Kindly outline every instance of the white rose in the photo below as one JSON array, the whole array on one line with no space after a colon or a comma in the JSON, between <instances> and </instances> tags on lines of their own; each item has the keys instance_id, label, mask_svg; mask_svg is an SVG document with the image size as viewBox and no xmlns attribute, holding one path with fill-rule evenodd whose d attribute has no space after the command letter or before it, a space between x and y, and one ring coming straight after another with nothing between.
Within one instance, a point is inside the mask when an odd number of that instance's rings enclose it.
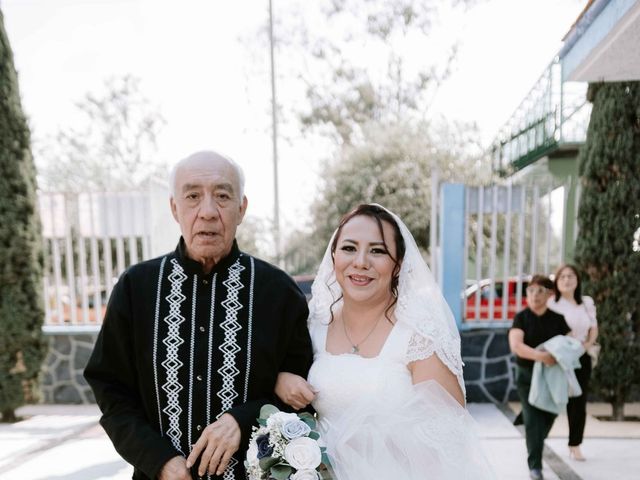
<instances>
[{"instance_id":1,"label":"white rose","mask_svg":"<svg viewBox=\"0 0 640 480\"><path fill-rule=\"evenodd\" d=\"M285 447L284 455L286 460L295 470L314 469L320 465L321 461L321 451L316 441L308 437L301 437L293 440Z\"/></svg>"},{"instance_id":2,"label":"white rose","mask_svg":"<svg viewBox=\"0 0 640 480\"><path fill-rule=\"evenodd\" d=\"M246 459L249 466L256 466L259 464L258 455L258 449L257 445L255 441L251 441L248 448L246 456Z\"/></svg>"},{"instance_id":3,"label":"white rose","mask_svg":"<svg viewBox=\"0 0 640 480\"><path fill-rule=\"evenodd\" d=\"M277 412L268 417L266 421L267 427L271 429L273 427L280 428L284 424L291 421L298 420L298 416L296 414L283 412Z\"/></svg>"},{"instance_id":4,"label":"white rose","mask_svg":"<svg viewBox=\"0 0 640 480\"><path fill-rule=\"evenodd\" d=\"M309 426L304 422L298 419L294 421L290 421L285 423L281 426L281 431L284 437L290 440L296 438L305 436L309 434L311 430Z\"/></svg>"},{"instance_id":5,"label":"white rose","mask_svg":"<svg viewBox=\"0 0 640 480\"><path fill-rule=\"evenodd\" d=\"M318 480L320 477L316 470L312 469L303 469L298 471L290 476L290 480Z\"/></svg>"}]
</instances>

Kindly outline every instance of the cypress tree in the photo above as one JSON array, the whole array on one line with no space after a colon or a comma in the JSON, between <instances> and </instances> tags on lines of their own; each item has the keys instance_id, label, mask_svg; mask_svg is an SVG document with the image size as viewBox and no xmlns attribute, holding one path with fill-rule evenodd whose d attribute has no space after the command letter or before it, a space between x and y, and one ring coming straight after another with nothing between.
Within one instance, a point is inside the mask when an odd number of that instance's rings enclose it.
<instances>
[{"instance_id":1,"label":"cypress tree","mask_svg":"<svg viewBox=\"0 0 640 480\"><path fill-rule=\"evenodd\" d=\"M602 350L599 362L593 377L595 389L613 405L613 419L622 420L624 413L624 404L635 386L640 385L640 370L636 367L640 354L640 253L633 250L634 233L640 226L640 81L590 84L588 96L593 105L586 141L579 155L582 189L578 216L579 232L576 245L576 262L584 273L584 293L592 295L596 304Z\"/></svg>"},{"instance_id":2,"label":"cypress tree","mask_svg":"<svg viewBox=\"0 0 640 480\"><path fill-rule=\"evenodd\" d=\"M3 421L15 421L15 409L32 399L46 348L42 332L43 313L42 296L42 266L43 262L40 226L37 207L35 168L30 148L30 134L20 100L17 77L13 62L13 55L5 32L3 15L0 10L0 411Z\"/></svg>"}]
</instances>

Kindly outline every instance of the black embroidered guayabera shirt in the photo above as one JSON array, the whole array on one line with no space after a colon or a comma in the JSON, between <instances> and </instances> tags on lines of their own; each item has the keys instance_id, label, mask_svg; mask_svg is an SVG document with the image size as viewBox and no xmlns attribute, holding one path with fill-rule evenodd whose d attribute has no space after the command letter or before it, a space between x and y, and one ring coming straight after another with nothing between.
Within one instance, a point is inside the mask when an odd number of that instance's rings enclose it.
<instances>
[{"instance_id":1,"label":"black embroidered guayabera shirt","mask_svg":"<svg viewBox=\"0 0 640 480\"><path fill-rule=\"evenodd\" d=\"M226 412L236 419L242 430L241 446L223 475L206 477L238 480L246 478L243 463L251 431L262 405L274 402L274 387L278 372L287 371L306 376L312 361L312 348L306 324L308 310L305 298L295 283L286 273L267 263L241 252L235 242L229 255L218 263L209 274L204 274L200 264L186 257L182 238L175 252L131 267L121 277L112 292L103 324L85 373L103 413L101 422L120 455L134 466L134 479L155 479L163 465L175 455L187 456L204 428ZM197 463L192 469L192 478L197 479Z\"/></svg>"}]
</instances>

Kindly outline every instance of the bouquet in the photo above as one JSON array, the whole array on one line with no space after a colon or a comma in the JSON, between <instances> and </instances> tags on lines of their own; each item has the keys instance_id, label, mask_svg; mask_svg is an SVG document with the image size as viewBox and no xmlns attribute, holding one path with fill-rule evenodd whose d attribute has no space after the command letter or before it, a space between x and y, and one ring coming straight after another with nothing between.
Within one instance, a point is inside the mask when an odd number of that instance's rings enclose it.
<instances>
[{"instance_id":1,"label":"bouquet","mask_svg":"<svg viewBox=\"0 0 640 480\"><path fill-rule=\"evenodd\" d=\"M263 480L267 479L284 480L312 480L331 479L326 468L329 464L325 447L321 447L318 441L320 436L316 430L316 423L314 417L308 413L297 414L281 412L275 406L268 404L262 407L258 421L259 427L253 427L253 432L249 444L245 464L249 480Z\"/></svg>"}]
</instances>

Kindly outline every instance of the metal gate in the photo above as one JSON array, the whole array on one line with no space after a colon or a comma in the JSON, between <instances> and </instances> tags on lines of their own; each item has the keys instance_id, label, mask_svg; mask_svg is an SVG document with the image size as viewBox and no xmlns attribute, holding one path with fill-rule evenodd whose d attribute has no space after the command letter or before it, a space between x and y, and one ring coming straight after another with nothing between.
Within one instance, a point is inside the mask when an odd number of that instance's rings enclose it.
<instances>
[{"instance_id":1,"label":"metal gate","mask_svg":"<svg viewBox=\"0 0 640 480\"><path fill-rule=\"evenodd\" d=\"M531 275L538 273L549 275L564 261L575 240L575 220L574 207L567 209L570 190L574 186L570 180L567 184L547 186L515 184L511 182L501 185L472 187L459 184L444 184L440 186L437 213L437 241L434 270L460 328L468 328L509 325L515 313L525 307L524 292Z\"/></svg>"},{"instance_id":2,"label":"metal gate","mask_svg":"<svg viewBox=\"0 0 640 480\"><path fill-rule=\"evenodd\" d=\"M135 193L101 194L77 194L43 193L38 196L43 231L45 258L44 290L45 306L45 325L84 324L100 324L109 294L116 278L128 266L150 256L148 219L149 201L143 194Z\"/></svg>"}]
</instances>

